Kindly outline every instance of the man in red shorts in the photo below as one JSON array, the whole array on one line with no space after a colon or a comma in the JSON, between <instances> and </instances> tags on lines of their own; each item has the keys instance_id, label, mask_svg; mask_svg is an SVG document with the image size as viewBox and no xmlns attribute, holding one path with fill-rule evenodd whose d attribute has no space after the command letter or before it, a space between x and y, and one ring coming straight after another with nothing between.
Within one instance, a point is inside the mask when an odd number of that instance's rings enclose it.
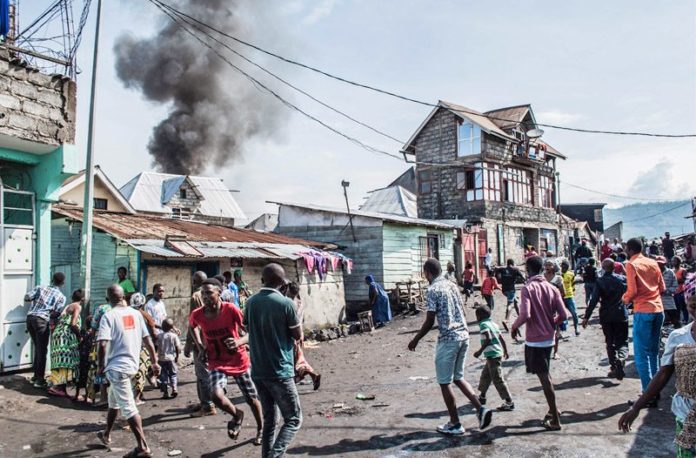
<instances>
[{"instance_id":1,"label":"man in red shorts","mask_svg":"<svg viewBox=\"0 0 696 458\"><path fill-rule=\"evenodd\" d=\"M190 325L193 330L193 339L201 357L205 357L210 371L210 382L213 401L218 408L232 415L233 419L228 422L228 434L230 438L236 440L243 424L244 412L236 407L225 395L229 377L233 377L252 411L257 422L257 434L253 444L261 445L262 423L261 408L256 389L250 375L250 361L247 349L248 335L240 338L240 331L244 330L242 312L232 304L221 301L220 296L222 289L220 282L214 279L208 279L202 283L201 292L203 307L194 310L190 316Z\"/></svg>"}]
</instances>

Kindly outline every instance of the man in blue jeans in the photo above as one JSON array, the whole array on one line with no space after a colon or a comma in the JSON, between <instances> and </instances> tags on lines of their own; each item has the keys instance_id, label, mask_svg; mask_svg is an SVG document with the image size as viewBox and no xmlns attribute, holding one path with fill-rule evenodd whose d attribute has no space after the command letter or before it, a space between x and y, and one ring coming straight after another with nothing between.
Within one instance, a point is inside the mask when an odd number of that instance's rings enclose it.
<instances>
[{"instance_id":1,"label":"man in blue jeans","mask_svg":"<svg viewBox=\"0 0 696 458\"><path fill-rule=\"evenodd\" d=\"M634 314L633 329L634 356L635 366L641 380L642 390L646 391L651 380L659 370L658 354L661 335L661 329L664 319L664 309L660 295L666 290L664 279L657 262L643 255L643 245L640 239L633 238L626 242L626 251L629 260L625 265L627 289L621 300L626 304L633 303ZM646 403L646 407L657 407L658 398L654 398Z\"/></svg>"},{"instance_id":2,"label":"man in blue jeans","mask_svg":"<svg viewBox=\"0 0 696 458\"><path fill-rule=\"evenodd\" d=\"M294 302L278 291L287 284L284 270L280 265L273 263L265 266L262 272L263 287L246 302L243 324L248 332L251 363L252 378L257 390L263 413L262 458L273 458L283 456L300 428L302 421L302 414L298 395L294 381L294 341L302 338L302 328L295 309ZM280 410L284 423L276 437L276 424L277 418L276 407Z\"/></svg>"}]
</instances>

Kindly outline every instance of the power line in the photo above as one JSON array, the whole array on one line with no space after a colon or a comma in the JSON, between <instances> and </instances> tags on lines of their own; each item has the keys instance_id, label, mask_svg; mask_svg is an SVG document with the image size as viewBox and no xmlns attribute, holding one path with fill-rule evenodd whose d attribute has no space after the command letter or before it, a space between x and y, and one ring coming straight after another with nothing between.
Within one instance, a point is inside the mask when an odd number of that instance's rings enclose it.
<instances>
[{"instance_id":1,"label":"power line","mask_svg":"<svg viewBox=\"0 0 696 458\"><path fill-rule=\"evenodd\" d=\"M561 181L562 186L564 184L572 187L597 194L616 198L634 200L639 201L662 202L669 202L673 200L665 199L653 199L627 196L603 192L595 190L563 181Z\"/></svg>"},{"instance_id":2,"label":"power line","mask_svg":"<svg viewBox=\"0 0 696 458\"><path fill-rule=\"evenodd\" d=\"M218 29L183 12L162 1L157 1L164 6L180 15L192 20L202 26L243 45L285 62L314 72L344 83L386 95L406 101L430 107L440 107L440 105L406 96L390 91L348 79L283 56L250 43ZM663 134L646 132L622 131L577 128L541 123L536 123L537 126L582 133L633 136L657 137L666 138L689 138L696 137L696 134ZM487 117L489 119L517 123L520 121L485 115L476 111L450 108L451 111L461 113Z\"/></svg>"},{"instance_id":3,"label":"power line","mask_svg":"<svg viewBox=\"0 0 696 458\"><path fill-rule=\"evenodd\" d=\"M344 112L333 107L284 79L235 50L227 44L219 40L191 22L162 2L158 0L153 0L163 7L168 9L177 16L184 22L190 25L206 36L213 40L250 64L258 68L270 76L321 105L330 110L376 133L401 144L405 142L395 137L354 118Z\"/></svg>"},{"instance_id":4,"label":"power line","mask_svg":"<svg viewBox=\"0 0 696 458\"><path fill-rule=\"evenodd\" d=\"M157 0L148 0L165 14L176 24L198 41L213 52L225 62L252 82L257 89L262 89L274 97L289 108L299 113L329 130L343 137L358 146L372 152L396 158L401 159L398 155L373 147L335 128L303 110L290 102L233 63L217 50L204 40L199 37L168 11L164 8L157 4Z\"/></svg>"},{"instance_id":5,"label":"power line","mask_svg":"<svg viewBox=\"0 0 696 458\"><path fill-rule=\"evenodd\" d=\"M624 225L626 223L631 223L648 219L664 214L683 207L687 205L691 205L691 201L687 201L663 211L650 215L642 217L627 221L623 221Z\"/></svg>"},{"instance_id":6,"label":"power line","mask_svg":"<svg viewBox=\"0 0 696 458\"><path fill-rule=\"evenodd\" d=\"M341 136L369 152L384 155L402 161L406 161L403 157L367 144L356 138L349 135L326 123L301 109L287 100L233 63L207 42L198 36L185 25L191 26L200 31L200 29L181 17L190 17L184 13L180 14L160 0L147 0L170 18L175 24L213 52L226 63L247 78L257 89L262 90L273 96L290 109L296 111L334 133ZM353 118L337 109L332 107L272 73L243 55L230 48L227 44L223 43L201 30L202 34L220 44L249 63L262 70L271 76L305 95L311 99L353 121L398 142L404 143L398 139L383 133L369 125ZM456 161L452 162L434 163L418 161L406 162L410 164L432 167L445 168L453 167L466 169L467 165ZM636 200L650 200L636 197L624 196L601 192L563 181L562 183L590 192L620 198ZM499 170L478 166L477 169L484 170Z\"/></svg>"}]
</instances>

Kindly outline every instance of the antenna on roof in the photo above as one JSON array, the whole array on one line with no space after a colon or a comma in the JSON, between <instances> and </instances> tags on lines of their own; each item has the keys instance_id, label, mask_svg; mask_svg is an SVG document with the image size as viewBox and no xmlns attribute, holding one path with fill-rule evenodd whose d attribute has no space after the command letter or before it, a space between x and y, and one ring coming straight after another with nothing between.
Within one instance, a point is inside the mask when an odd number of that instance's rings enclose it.
<instances>
[{"instance_id":1,"label":"antenna on roof","mask_svg":"<svg viewBox=\"0 0 696 458\"><path fill-rule=\"evenodd\" d=\"M540 138L544 133L543 129L539 129L535 128L536 129L530 129L530 130L526 132L526 136L531 139L533 139Z\"/></svg>"}]
</instances>

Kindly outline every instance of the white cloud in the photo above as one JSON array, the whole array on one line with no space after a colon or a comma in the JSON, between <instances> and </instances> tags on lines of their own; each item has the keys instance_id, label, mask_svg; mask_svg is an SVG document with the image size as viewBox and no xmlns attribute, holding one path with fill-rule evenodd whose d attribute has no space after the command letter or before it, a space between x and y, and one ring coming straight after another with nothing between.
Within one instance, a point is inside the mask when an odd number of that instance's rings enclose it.
<instances>
[{"instance_id":1,"label":"white cloud","mask_svg":"<svg viewBox=\"0 0 696 458\"><path fill-rule=\"evenodd\" d=\"M542 123L558 125L562 126L566 126L570 124L583 118L583 116L578 114L568 113L560 111L554 110L549 111L544 111L536 113L536 117L538 121Z\"/></svg>"},{"instance_id":2,"label":"white cloud","mask_svg":"<svg viewBox=\"0 0 696 458\"><path fill-rule=\"evenodd\" d=\"M680 179L675 172L675 164L670 160L663 157L658 163L639 173L629 190L630 194L637 197L655 199L682 199L689 196L689 185Z\"/></svg>"},{"instance_id":3,"label":"white cloud","mask_svg":"<svg viewBox=\"0 0 696 458\"><path fill-rule=\"evenodd\" d=\"M307 25L311 25L316 23L325 17L330 16L334 8L338 4L338 0L322 0L313 8L305 18L303 22Z\"/></svg>"}]
</instances>

